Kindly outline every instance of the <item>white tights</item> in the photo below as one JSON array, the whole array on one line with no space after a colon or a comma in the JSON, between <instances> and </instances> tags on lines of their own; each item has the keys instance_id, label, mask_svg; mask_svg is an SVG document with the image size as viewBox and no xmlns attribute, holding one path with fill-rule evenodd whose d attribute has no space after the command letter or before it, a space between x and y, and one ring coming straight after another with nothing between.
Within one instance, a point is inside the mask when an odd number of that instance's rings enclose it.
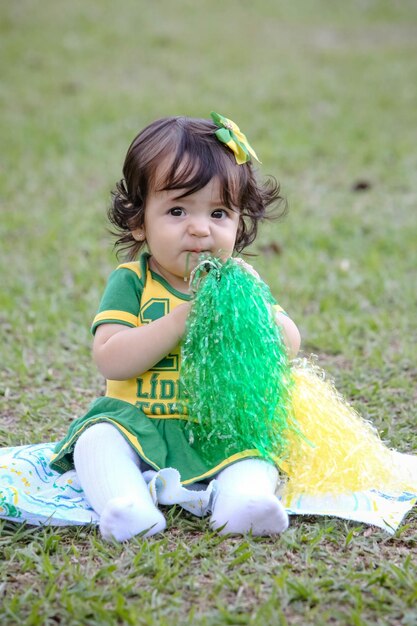
<instances>
[{"instance_id":1,"label":"white tights","mask_svg":"<svg viewBox=\"0 0 417 626\"><path fill-rule=\"evenodd\" d=\"M263 460L257 459L246 459L227 467L217 475L217 492L210 522L212 527L222 533L245 534L251 531L253 535L260 536L274 535L283 532L289 525L288 515L275 494L278 483L278 472L275 466Z\"/></svg>"},{"instance_id":2,"label":"white tights","mask_svg":"<svg viewBox=\"0 0 417 626\"><path fill-rule=\"evenodd\" d=\"M125 541L140 533L147 537L164 530L166 525L164 517L154 504L140 469L140 458L116 428L110 424L103 422L90 427L81 434L74 449L74 463L80 483L91 506L100 517L99 525L102 536L106 539L114 538L118 541Z\"/></svg>"},{"instance_id":3,"label":"white tights","mask_svg":"<svg viewBox=\"0 0 417 626\"><path fill-rule=\"evenodd\" d=\"M80 483L90 504L100 517L99 526L103 538L125 541L139 534L148 537L164 530L166 525L165 518L153 502L140 468L140 458L116 428L109 423L101 422L85 430L78 439L74 451L74 463ZM217 491L210 522L213 527L223 533L244 534L250 531L255 535L272 535L284 531L288 525L288 515L274 494L278 480L278 472L273 465L259 459L246 459L238 462L222 470L217 476Z\"/></svg>"}]
</instances>

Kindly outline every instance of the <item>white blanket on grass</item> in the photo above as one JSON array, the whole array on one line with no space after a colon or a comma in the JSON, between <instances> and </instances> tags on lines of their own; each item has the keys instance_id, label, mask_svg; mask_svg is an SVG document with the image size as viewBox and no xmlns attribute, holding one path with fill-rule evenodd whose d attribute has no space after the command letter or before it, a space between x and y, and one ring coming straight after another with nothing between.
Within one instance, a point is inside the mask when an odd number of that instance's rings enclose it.
<instances>
[{"instance_id":1,"label":"white blanket on grass","mask_svg":"<svg viewBox=\"0 0 417 626\"><path fill-rule=\"evenodd\" d=\"M0 518L16 522L26 522L33 525L54 525L59 526L97 524L98 517L86 500L74 469L60 476L48 466L56 443L45 443L0 449ZM289 514L333 516L377 526L393 534L417 500L417 493L392 494L374 490L336 495L301 495L281 498ZM181 485L178 470L167 468L157 472L149 471L144 474L155 503L163 505L178 505L199 517L209 513L216 490L216 479L207 484L195 484L186 488ZM398 462L411 476L417 476L417 456L397 453Z\"/></svg>"}]
</instances>

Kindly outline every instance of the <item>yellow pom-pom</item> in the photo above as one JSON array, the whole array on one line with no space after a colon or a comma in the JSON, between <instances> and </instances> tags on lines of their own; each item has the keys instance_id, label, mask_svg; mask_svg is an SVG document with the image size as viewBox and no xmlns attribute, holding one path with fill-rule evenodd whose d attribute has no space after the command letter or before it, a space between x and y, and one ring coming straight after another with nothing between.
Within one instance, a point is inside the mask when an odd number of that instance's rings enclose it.
<instances>
[{"instance_id":1,"label":"yellow pom-pom","mask_svg":"<svg viewBox=\"0 0 417 626\"><path fill-rule=\"evenodd\" d=\"M295 419L302 435L290 437L288 458L280 463L281 469L289 476L284 490L287 497L296 494L336 494L374 489L392 492L400 492L413 488L408 479L401 476L396 469L395 453L385 446L370 423L366 421L344 400L321 370L310 362L305 360L296 365L292 371L294 381L292 402Z\"/></svg>"}]
</instances>

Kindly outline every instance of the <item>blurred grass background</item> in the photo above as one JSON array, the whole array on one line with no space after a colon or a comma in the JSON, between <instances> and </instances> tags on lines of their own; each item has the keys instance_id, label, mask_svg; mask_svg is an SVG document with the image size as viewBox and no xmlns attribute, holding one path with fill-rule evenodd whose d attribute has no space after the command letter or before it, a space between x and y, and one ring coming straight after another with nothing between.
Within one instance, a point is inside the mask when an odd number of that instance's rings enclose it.
<instances>
[{"instance_id":1,"label":"blurred grass background","mask_svg":"<svg viewBox=\"0 0 417 626\"><path fill-rule=\"evenodd\" d=\"M120 176L124 156L131 139L147 123L161 116L182 114L206 117L214 109L238 122L263 160L261 173L276 175L290 206L286 220L265 226L253 248L255 265L302 331L304 353L314 352L340 389L363 415L373 420L386 441L404 451L415 450L416 344L417 65L417 4L412 0L353 0L349 3L326 0L272 0L152 1L126 0L118 5L108 0L21 0L0 5L0 192L0 330L1 334L0 439L3 446L57 439L104 387L91 362L89 327L108 273L116 264L106 220L110 191ZM264 623L310 623L417 623L411 600L416 594L414 564L404 571L405 549L416 541L415 514L410 515L408 529L384 551L373 540L357 542L359 552L370 548L379 569L387 559L400 563L403 575L384 569L379 610L374 606L372 594L360 603L358 592L347 593L343 580L355 588L353 556L339 548L352 528L341 522L295 520L288 538L248 544L251 557L231 569L231 587L249 592L239 622L228 620L226 604L240 605L234 594L220 590L228 571L218 575L207 599L208 609L198 609L199 623L252 623L272 593L277 601L264 611ZM319 546L323 567L342 563L338 589L320 586L317 571L310 561L313 546ZM27 547L48 544L46 530L25 538L11 531L6 542L15 562ZM198 522L176 517L177 547L195 537L210 544ZM265 563L257 574L268 575L270 548L282 578L251 588L250 562ZM91 534L81 538L61 530L60 539L81 547L86 560ZM325 605L329 618L344 596L346 605L336 622L319 621ZM29 617L28 598L14 609L20 619L45 620ZM173 614L194 623L186 601ZM42 575L33 581L33 594L45 592ZM229 557L245 541L234 540L221 558ZM100 566L105 569L108 553L97 542ZM358 589L371 583L364 570L357 581ZM14 573L18 590L24 579L20 566ZM64 559L57 540L51 540L58 559ZM118 623L132 623L116 613L110 613ZM275 606L293 597L281 614ZM308 580L313 578L319 591L309 591ZM398 602L393 602L390 584L398 590ZM160 551L174 549L164 538ZM383 612L393 610L390 620L384 622ZM64 624L71 618L62 608ZM205 572L197 571L201 585Z\"/></svg>"}]
</instances>

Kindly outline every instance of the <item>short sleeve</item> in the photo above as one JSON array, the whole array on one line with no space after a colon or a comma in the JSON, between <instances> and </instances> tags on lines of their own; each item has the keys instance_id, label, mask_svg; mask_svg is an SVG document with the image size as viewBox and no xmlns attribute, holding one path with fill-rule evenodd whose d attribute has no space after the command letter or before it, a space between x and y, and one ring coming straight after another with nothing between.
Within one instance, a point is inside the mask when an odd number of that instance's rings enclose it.
<instances>
[{"instance_id":1,"label":"short sleeve","mask_svg":"<svg viewBox=\"0 0 417 626\"><path fill-rule=\"evenodd\" d=\"M92 324L91 331L94 334L98 326L104 323L116 323L132 327L138 326L138 318L141 298L143 291L143 282L140 275L138 263L120 266L110 275L97 312Z\"/></svg>"}]
</instances>

